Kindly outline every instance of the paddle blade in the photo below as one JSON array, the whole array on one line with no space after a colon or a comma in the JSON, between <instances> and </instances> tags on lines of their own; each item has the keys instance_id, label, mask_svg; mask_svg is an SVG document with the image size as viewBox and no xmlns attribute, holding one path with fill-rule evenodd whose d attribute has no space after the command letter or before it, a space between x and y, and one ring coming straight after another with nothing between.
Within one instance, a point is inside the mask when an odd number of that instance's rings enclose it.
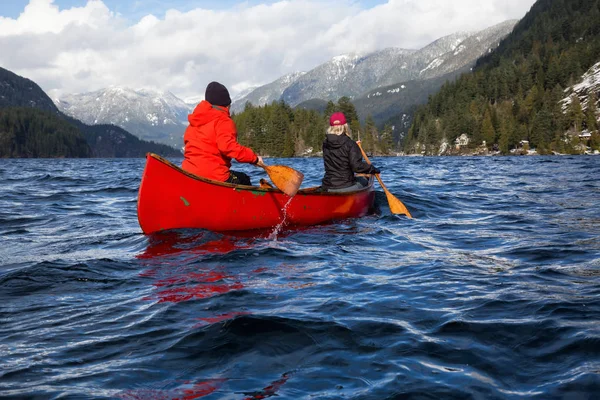
<instances>
[{"instance_id":1,"label":"paddle blade","mask_svg":"<svg viewBox=\"0 0 600 400\"><path fill-rule=\"evenodd\" d=\"M389 204L390 211L394 214L403 214L412 220L412 216L404 204L396 197L389 191L382 181L379 174L376 174L375 176L383 189ZM359 140L357 143L363 156L368 164L372 164L371 163L363 149Z\"/></svg>"},{"instance_id":2,"label":"paddle blade","mask_svg":"<svg viewBox=\"0 0 600 400\"><path fill-rule=\"evenodd\" d=\"M403 214L412 219L412 217L410 213L406 207L400 200L387 190L385 192L388 202L390 210L392 214Z\"/></svg>"},{"instance_id":3,"label":"paddle blade","mask_svg":"<svg viewBox=\"0 0 600 400\"><path fill-rule=\"evenodd\" d=\"M385 194L388 201L389 207L392 214L403 214L412 219L412 217L410 213L404 204L395 196L389 191L380 178L379 174L376 174L375 176L380 184Z\"/></svg>"},{"instance_id":4,"label":"paddle blade","mask_svg":"<svg viewBox=\"0 0 600 400\"><path fill-rule=\"evenodd\" d=\"M261 165L266 171L274 185L286 194L291 197L295 195L299 189L304 177L302 173L288 166L278 165L271 166Z\"/></svg>"}]
</instances>

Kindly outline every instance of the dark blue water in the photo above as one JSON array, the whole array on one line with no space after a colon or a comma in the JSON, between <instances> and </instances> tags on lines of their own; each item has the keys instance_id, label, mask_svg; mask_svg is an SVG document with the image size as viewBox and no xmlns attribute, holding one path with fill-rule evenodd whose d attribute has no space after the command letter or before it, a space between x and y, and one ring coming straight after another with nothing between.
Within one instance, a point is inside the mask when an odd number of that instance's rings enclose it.
<instances>
[{"instance_id":1,"label":"dark blue water","mask_svg":"<svg viewBox=\"0 0 600 400\"><path fill-rule=\"evenodd\" d=\"M281 234L276 241L263 237L234 237L198 230L174 232L148 237L141 234L136 217L136 196L145 160L0 160L0 398L234 399L404 399L472 398L591 399L600 397L600 157L546 157L464 158L393 158L373 160L383 168L383 181L411 209L415 220L390 215L384 196L379 196L380 214ZM306 184L316 184L322 174L321 159L279 160L306 173ZM262 171L243 166L257 181Z\"/></svg>"}]
</instances>

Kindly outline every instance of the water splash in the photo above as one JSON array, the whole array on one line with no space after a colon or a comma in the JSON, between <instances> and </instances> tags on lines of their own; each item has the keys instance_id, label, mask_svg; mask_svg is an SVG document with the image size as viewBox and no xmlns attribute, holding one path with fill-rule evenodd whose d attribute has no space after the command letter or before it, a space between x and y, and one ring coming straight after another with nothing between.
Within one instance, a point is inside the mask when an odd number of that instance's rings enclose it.
<instances>
[{"instance_id":1,"label":"water splash","mask_svg":"<svg viewBox=\"0 0 600 400\"><path fill-rule=\"evenodd\" d=\"M290 197L290 198L284 206L282 210L283 212L283 217L281 221L274 229L269 235L268 239L270 240L277 241L278 234L280 233L282 229L285 225L287 217L287 211L290 204L293 198L294 197Z\"/></svg>"}]
</instances>

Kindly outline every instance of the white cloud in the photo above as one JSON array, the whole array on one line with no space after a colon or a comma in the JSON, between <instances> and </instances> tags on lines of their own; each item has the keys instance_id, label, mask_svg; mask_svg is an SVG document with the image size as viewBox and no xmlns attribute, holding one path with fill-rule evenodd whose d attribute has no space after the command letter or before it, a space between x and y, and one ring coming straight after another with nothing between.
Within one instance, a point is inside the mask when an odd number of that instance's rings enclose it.
<instances>
[{"instance_id":1,"label":"white cloud","mask_svg":"<svg viewBox=\"0 0 600 400\"><path fill-rule=\"evenodd\" d=\"M0 17L0 66L36 81L46 91L52 93L86 92L113 85L169 90L183 98L201 95L208 81L217 80L232 88L232 92L273 80L286 73L310 69L336 55L351 52L364 52L389 47L419 48L440 37L461 30L478 30L512 18L521 18L535 0L390 0L385 4L366 10L359 9L354 0L288 0L269 5L241 6L226 10L195 9L187 12L169 10L162 16L147 15L132 25L111 10L100 0L89 0L85 6L61 10L50 0L31 0L18 19Z\"/></svg>"}]
</instances>

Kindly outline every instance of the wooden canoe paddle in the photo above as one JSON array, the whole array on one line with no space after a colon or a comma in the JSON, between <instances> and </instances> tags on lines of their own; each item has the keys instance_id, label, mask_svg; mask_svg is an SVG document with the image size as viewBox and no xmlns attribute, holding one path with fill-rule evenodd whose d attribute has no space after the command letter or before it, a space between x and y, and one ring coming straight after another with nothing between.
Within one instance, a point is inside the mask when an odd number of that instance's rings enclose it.
<instances>
[{"instance_id":1,"label":"wooden canoe paddle","mask_svg":"<svg viewBox=\"0 0 600 400\"><path fill-rule=\"evenodd\" d=\"M295 195L299 189L304 177L302 173L290 167L281 165L275 165L269 166L259 162L256 165L264 169L275 186L284 193L291 197Z\"/></svg>"},{"instance_id":2,"label":"wooden canoe paddle","mask_svg":"<svg viewBox=\"0 0 600 400\"><path fill-rule=\"evenodd\" d=\"M380 174L374 174L385 193L390 209L393 214L403 214L412 219L412 217L410 213L404 204L388 190L380 178ZM357 141L357 143L365 160L368 164L372 164L371 163L361 145L361 141Z\"/></svg>"}]
</instances>

